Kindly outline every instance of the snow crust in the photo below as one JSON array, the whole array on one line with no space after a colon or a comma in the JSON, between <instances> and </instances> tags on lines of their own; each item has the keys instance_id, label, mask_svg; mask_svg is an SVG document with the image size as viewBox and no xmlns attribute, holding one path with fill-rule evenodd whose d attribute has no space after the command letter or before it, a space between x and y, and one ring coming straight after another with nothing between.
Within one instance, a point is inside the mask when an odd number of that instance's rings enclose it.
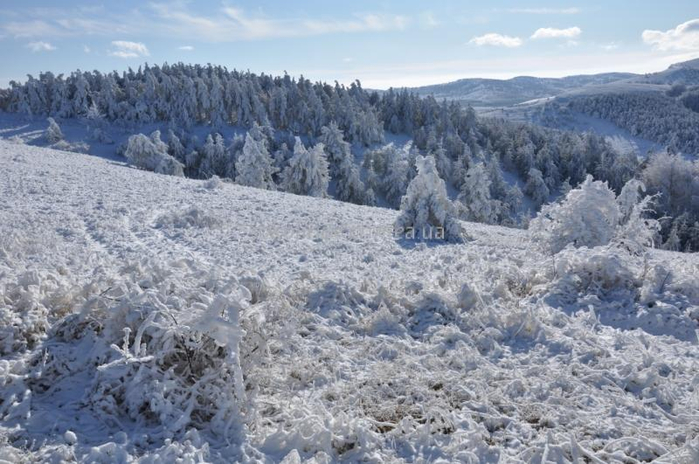
<instances>
[{"instance_id":1,"label":"snow crust","mask_svg":"<svg viewBox=\"0 0 699 464\"><path fill-rule=\"evenodd\" d=\"M217 180L200 181L146 172L105 159L0 141L0 422L0 461L78 462L557 462L697 462L699 458L699 345L699 258L695 255L649 250L635 254L618 247L566 248L554 255L543 254L525 231L462 222L465 243L404 243L391 233L399 212L245 187Z\"/></svg>"}]
</instances>

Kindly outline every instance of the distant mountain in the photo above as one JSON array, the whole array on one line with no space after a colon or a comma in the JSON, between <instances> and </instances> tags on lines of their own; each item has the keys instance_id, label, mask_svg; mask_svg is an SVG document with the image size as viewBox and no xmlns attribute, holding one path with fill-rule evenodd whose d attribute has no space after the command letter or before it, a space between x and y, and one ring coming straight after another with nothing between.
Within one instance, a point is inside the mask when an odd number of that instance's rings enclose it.
<instances>
[{"instance_id":1,"label":"distant mountain","mask_svg":"<svg viewBox=\"0 0 699 464\"><path fill-rule=\"evenodd\" d=\"M474 105L482 116L500 118L523 122L529 122L553 128L592 132L619 140L624 139L626 144L635 146L641 155L649 150L653 151L667 147L675 152L694 156L699 154L699 133L696 129L699 125L699 59L675 64L664 71L615 80L604 83L595 83L588 80L587 84L569 88L552 97L531 99L531 94L522 95L519 99L525 101L508 105ZM568 81L579 78L565 78L558 81Z\"/></svg>"},{"instance_id":2,"label":"distant mountain","mask_svg":"<svg viewBox=\"0 0 699 464\"><path fill-rule=\"evenodd\" d=\"M699 59L672 64L667 70L643 75L628 73L607 73L592 75L579 75L560 78L540 78L528 76L521 76L507 80L472 78L462 79L448 83L412 88L410 90L422 96L433 95L437 100L446 99L477 107L507 107L553 97L572 97L582 95L645 91L664 91L672 84L682 84L690 86L699 85Z\"/></svg>"},{"instance_id":3,"label":"distant mountain","mask_svg":"<svg viewBox=\"0 0 699 464\"><path fill-rule=\"evenodd\" d=\"M596 86L643 76L629 73L606 73L604 74L570 76L562 78L541 78L526 76L516 77L508 80L486 79L475 78L458 80L453 82L409 89L423 96L431 95L439 100L444 99L457 101L474 106L484 106L488 107L503 106L509 106L533 100L560 95L564 92L589 86Z\"/></svg>"}]
</instances>

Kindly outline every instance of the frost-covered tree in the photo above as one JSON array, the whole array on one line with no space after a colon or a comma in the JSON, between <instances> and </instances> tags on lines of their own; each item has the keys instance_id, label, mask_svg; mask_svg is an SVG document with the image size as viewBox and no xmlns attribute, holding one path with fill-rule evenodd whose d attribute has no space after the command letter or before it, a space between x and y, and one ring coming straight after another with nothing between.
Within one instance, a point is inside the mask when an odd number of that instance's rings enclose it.
<instances>
[{"instance_id":1,"label":"frost-covered tree","mask_svg":"<svg viewBox=\"0 0 699 464\"><path fill-rule=\"evenodd\" d=\"M570 191L561 203L552 203L543 207L536 218L532 220L529 226L533 238L553 253L557 253L566 246L570 244L576 247L594 247L609 243L614 236L620 217L619 208L614 193L605 182L593 180L592 176L588 176L584 182L577 188Z\"/></svg>"},{"instance_id":2,"label":"frost-covered tree","mask_svg":"<svg viewBox=\"0 0 699 464\"><path fill-rule=\"evenodd\" d=\"M458 198L462 213L463 218L470 221L489 223L495 222L500 208L500 202L491 198L491 181L487 170L483 163L476 163L469 168L467 172Z\"/></svg>"},{"instance_id":3,"label":"frost-covered tree","mask_svg":"<svg viewBox=\"0 0 699 464\"><path fill-rule=\"evenodd\" d=\"M323 145L319 143L309 150L303 144L300 138L296 137L294 147L294 154L284 172L283 177L283 184L286 191L294 194L318 197L323 197L327 196L327 190L329 182L329 177L328 164Z\"/></svg>"},{"instance_id":4,"label":"frost-covered tree","mask_svg":"<svg viewBox=\"0 0 699 464\"><path fill-rule=\"evenodd\" d=\"M202 149L200 165L200 177L205 178L209 178L214 175L225 178L227 171L228 158L224 139L219 133L214 134L209 134Z\"/></svg>"},{"instance_id":5,"label":"frost-covered tree","mask_svg":"<svg viewBox=\"0 0 699 464\"><path fill-rule=\"evenodd\" d=\"M237 159L235 164L236 172L235 182L242 185L271 190L275 190L276 186L272 177L276 171L266 146L262 141L255 140L252 135L247 133L241 155Z\"/></svg>"},{"instance_id":6,"label":"frost-covered tree","mask_svg":"<svg viewBox=\"0 0 699 464\"><path fill-rule=\"evenodd\" d=\"M124 155L130 163L142 169L175 176L183 176L183 164L168 154L168 146L160 140L160 131L155 131L149 137L143 134L139 134L129 137Z\"/></svg>"},{"instance_id":7,"label":"frost-covered tree","mask_svg":"<svg viewBox=\"0 0 699 464\"><path fill-rule=\"evenodd\" d=\"M325 126L321 128L321 134L319 141L324 145L329 167L330 176L335 182L337 199L354 203L361 204L365 203L365 187L359 176L359 171L350 149L350 144L344 140L343 132L339 128L336 122L333 121L329 126Z\"/></svg>"},{"instance_id":8,"label":"frost-covered tree","mask_svg":"<svg viewBox=\"0 0 699 464\"><path fill-rule=\"evenodd\" d=\"M347 158L352 158L350 144L344 140L344 135L334 120L329 125L321 127L321 135L318 140L321 143L323 143L327 157L331 177L335 178L338 173L338 168L343 161Z\"/></svg>"},{"instance_id":9,"label":"frost-covered tree","mask_svg":"<svg viewBox=\"0 0 699 464\"><path fill-rule=\"evenodd\" d=\"M400 151L388 151L392 156L387 161L385 172L381 185L387 201L394 207L399 207L401 200L407 189L409 182L409 161L404 157L404 153Z\"/></svg>"},{"instance_id":10,"label":"frost-covered tree","mask_svg":"<svg viewBox=\"0 0 699 464\"><path fill-rule=\"evenodd\" d=\"M59 126L53 118L49 117L47 120L49 124L48 128L45 130L44 135L47 141L52 144L56 143L64 139L64 136Z\"/></svg>"},{"instance_id":11,"label":"frost-covered tree","mask_svg":"<svg viewBox=\"0 0 699 464\"><path fill-rule=\"evenodd\" d=\"M394 225L394 232L397 237L421 239L444 239L450 241L461 241L461 227L456 217L456 209L448 197L445 182L439 177L434 158L430 156L426 157L418 156L416 162L418 173L416 177L411 181L401 202L400 213Z\"/></svg>"},{"instance_id":12,"label":"frost-covered tree","mask_svg":"<svg viewBox=\"0 0 699 464\"><path fill-rule=\"evenodd\" d=\"M357 204L367 204L366 188L360 177L358 166L349 158L344 158L338 167L336 182L336 198L341 201L351 202Z\"/></svg>"},{"instance_id":13,"label":"frost-covered tree","mask_svg":"<svg viewBox=\"0 0 699 464\"><path fill-rule=\"evenodd\" d=\"M643 194L646 190L645 184L641 181L636 179L630 179L623 187L617 198L617 202L619 207L620 217L620 222L626 222L630 217L634 208L639 202Z\"/></svg>"},{"instance_id":14,"label":"frost-covered tree","mask_svg":"<svg viewBox=\"0 0 699 464\"><path fill-rule=\"evenodd\" d=\"M550 194L549 188L544 180L542 172L535 168L530 168L528 175L527 182L525 186L525 192L530 195L537 207L546 203Z\"/></svg>"},{"instance_id":15,"label":"frost-covered tree","mask_svg":"<svg viewBox=\"0 0 699 464\"><path fill-rule=\"evenodd\" d=\"M168 153L176 159L181 162L185 162L186 156L186 148L182 143L179 137L170 129L168 133Z\"/></svg>"}]
</instances>

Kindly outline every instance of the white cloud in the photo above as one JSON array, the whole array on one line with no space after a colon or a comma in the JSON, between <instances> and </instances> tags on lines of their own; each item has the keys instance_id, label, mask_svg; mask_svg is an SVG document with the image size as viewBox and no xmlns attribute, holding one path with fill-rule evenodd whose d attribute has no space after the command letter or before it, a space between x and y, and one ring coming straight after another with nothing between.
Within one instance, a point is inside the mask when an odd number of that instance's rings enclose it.
<instances>
[{"instance_id":1,"label":"white cloud","mask_svg":"<svg viewBox=\"0 0 699 464\"><path fill-rule=\"evenodd\" d=\"M694 19L679 25L675 28L664 32L656 30L645 30L642 34L642 38L645 43L653 46L657 49L662 51L675 50L699 50L699 19Z\"/></svg>"},{"instance_id":2,"label":"white cloud","mask_svg":"<svg viewBox=\"0 0 699 464\"><path fill-rule=\"evenodd\" d=\"M17 38L42 38L65 37L137 32L145 26L139 13L135 10L127 15L123 14L119 15L109 12L103 7L87 6L72 8L60 7L31 7L19 10L7 16L13 19L0 23L0 35L5 35Z\"/></svg>"},{"instance_id":3,"label":"white cloud","mask_svg":"<svg viewBox=\"0 0 699 464\"><path fill-rule=\"evenodd\" d=\"M504 11L509 13L522 14L539 14L544 15L551 14L568 15L577 14L581 13L581 9L576 7L571 7L569 8L510 8Z\"/></svg>"},{"instance_id":4,"label":"white cloud","mask_svg":"<svg viewBox=\"0 0 699 464\"><path fill-rule=\"evenodd\" d=\"M523 42L521 38L517 37L513 37L496 33L489 33L484 35L472 38L469 43L479 46L497 46L511 48L515 48L521 46Z\"/></svg>"},{"instance_id":5,"label":"white cloud","mask_svg":"<svg viewBox=\"0 0 699 464\"><path fill-rule=\"evenodd\" d=\"M179 50L186 51L190 51L194 50L194 47L189 45L186 45L178 47Z\"/></svg>"},{"instance_id":6,"label":"white cloud","mask_svg":"<svg viewBox=\"0 0 699 464\"><path fill-rule=\"evenodd\" d=\"M19 38L44 38L95 35L103 36L112 34L135 35L147 30L151 34L159 37L176 38L186 41L193 40L203 40L211 42L226 42L310 36L339 33L381 32L405 29L414 19L398 14L366 12L340 17L314 16L295 18L270 17L256 10L251 12L231 6L224 2L222 6L211 9L188 7L196 3L182 0L170 2L156 0L144 3L143 7L116 14L104 7L91 6L72 8L45 7L41 8L27 8L19 12L14 20L0 24L0 36L4 35ZM421 17L416 17L414 22L427 27L433 27L436 20L428 11Z\"/></svg>"},{"instance_id":7,"label":"white cloud","mask_svg":"<svg viewBox=\"0 0 699 464\"><path fill-rule=\"evenodd\" d=\"M160 21L159 27L169 33L184 37L193 37L214 42L224 42L310 36L337 33L379 32L404 29L410 22L409 18L401 15L359 14L347 19L280 19L257 15L251 16L242 9L228 6L223 8L220 13L212 16L205 16L188 11L181 6L175 7L169 4L155 3L149 5Z\"/></svg>"},{"instance_id":8,"label":"white cloud","mask_svg":"<svg viewBox=\"0 0 699 464\"><path fill-rule=\"evenodd\" d=\"M42 41L38 41L34 42L30 42L25 46L35 53L39 52L50 51L56 50L56 47L50 43Z\"/></svg>"},{"instance_id":9,"label":"white cloud","mask_svg":"<svg viewBox=\"0 0 699 464\"><path fill-rule=\"evenodd\" d=\"M111 43L114 49L109 52L110 55L121 58L136 58L149 56L150 54L147 48L143 43L126 41L112 41Z\"/></svg>"},{"instance_id":10,"label":"white cloud","mask_svg":"<svg viewBox=\"0 0 699 464\"><path fill-rule=\"evenodd\" d=\"M548 28L541 28L535 31L531 38L534 39L565 38L570 39L580 36L582 30L578 27L571 27L566 29Z\"/></svg>"},{"instance_id":11,"label":"white cloud","mask_svg":"<svg viewBox=\"0 0 699 464\"><path fill-rule=\"evenodd\" d=\"M89 46L85 45L83 45L83 51L87 54L91 53L91 48Z\"/></svg>"}]
</instances>

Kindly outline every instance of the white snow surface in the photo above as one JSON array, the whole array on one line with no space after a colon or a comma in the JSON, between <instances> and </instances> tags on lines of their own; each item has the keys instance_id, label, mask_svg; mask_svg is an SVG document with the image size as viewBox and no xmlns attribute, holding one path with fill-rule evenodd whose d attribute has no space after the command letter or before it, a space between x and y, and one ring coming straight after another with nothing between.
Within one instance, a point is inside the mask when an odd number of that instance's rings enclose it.
<instances>
[{"instance_id":1,"label":"white snow surface","mask_svg":"<svg viewBox=\"0 0 699 464\"><path fill-rule=\"evenodd\" d=\"M404 243L392 237L393 223L400 212L244 187L225 182L200 181L150 173L102 158L0 141L0 462L375 462L690 463L699 461L699 257L651 250L639 257L614 248L570 249L549 257L533 246L527 231L463 223L467 238L462 244Z\"/></svg>"}]
</instances>

